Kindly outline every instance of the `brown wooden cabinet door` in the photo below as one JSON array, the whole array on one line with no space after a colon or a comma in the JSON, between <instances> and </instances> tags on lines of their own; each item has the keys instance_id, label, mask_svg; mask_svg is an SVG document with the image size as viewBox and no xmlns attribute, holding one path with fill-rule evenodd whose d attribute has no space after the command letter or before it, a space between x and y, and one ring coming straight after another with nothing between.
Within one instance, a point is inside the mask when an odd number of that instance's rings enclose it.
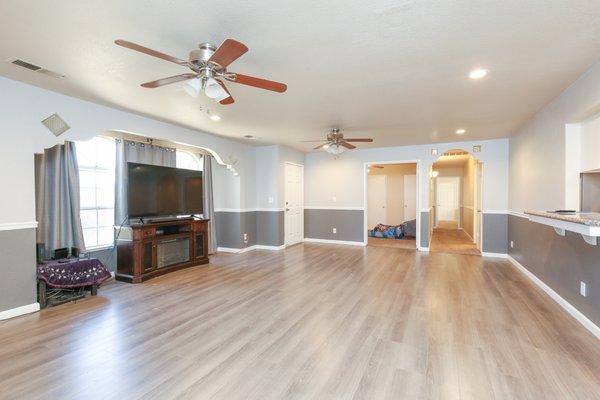
<instances>
[{"instance_id":1,"label":"brown wooden cabinet door","mask_svg":"<svg viewBox=\"0 0 600 400\"><path fill-rule=\"evenodd\" d=\"M142 273L145 273L154 270L156 267L156 248L155 244L153 240L142 241L141 261Z\"/></svg>"},{"instance_id":2,"label":"brown wooden cabinet door","mask_svg":"<svg viewBox=\"0 0 600 400\"><path fill-rule=\"evenodd\" d=\"M205 258L207 255L207 251L206 247L205 238L206 233L202 231L198 232L194 232L194 258L197 259Z\"/></svg>"}]
</instances>

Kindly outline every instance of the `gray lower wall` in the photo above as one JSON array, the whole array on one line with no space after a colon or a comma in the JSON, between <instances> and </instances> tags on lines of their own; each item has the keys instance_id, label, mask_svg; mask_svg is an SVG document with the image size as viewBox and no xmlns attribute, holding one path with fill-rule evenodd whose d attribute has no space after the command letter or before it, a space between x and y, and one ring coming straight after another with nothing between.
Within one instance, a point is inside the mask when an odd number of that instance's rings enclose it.
<instances>
[{"instance_id":1,"label":"gray lower wall","mask_svg":"<svg viewBox=\"0 0 600 400\"><path fill-rule=\"evenodd\" d=\"M238 212L220 211L215 213L215 221L217 237L217 246L222 247L238 249L255 245L276 246L280 246L284 244L284 211L260 211ZM248 242L244 244L243 237L244 232L248 234Z\"/></svg>"},{"instance_id":2,"label":"gray lower wall","mask_svg":"<svg viewBox=\"0 0 600 400\"><path fill-rule=\"evenodd\" d=\"M508 235L508 214L487 214L483 213L483 227L482 240L483 238L482 248L483 252L506 254L508 249L508 243L507 239Z\"/></svg>"},{"instance_id":3,"label":"gray lower wall","mask_svg":"<svg viewBox=\"0 0 600 400\"><path fill-rule=\"evenodd\" d=\"M88 257L96 258L101 261L108 270L112 272L116 272L116 248L112 247L110 248L92 251L87 252Z\"/></svg>"},{"instance_id":4,"label":"gray lower wall","mask_svg":"<svg viewBox=\"0 0 600 400\"><path fill-rule=\"evenodd\" d=\"M508 218L508 241L513 241L514 247L508 249L509 254L517 261L561 296L596 324L600 326L600 245L594 246L587 244L579 234L567 231L566 236L558 236L552 227L531 222L524 218L511 215ZM580 281L586 282L588 294L586 298L579 294Z\"/></svg>"},{"instance_id":5,"label":"gray lower wall","mask_svg":"<svg viewBox=\"0 0 600 400\"><path fill-rule=\"evenodd\" d=\"M35 228L28 228L26 229L20 229L0 231L0 311L3 311L31 304L37 302L36 273L35 237L36 233Z\"/></svg>"},{"instance_id":6,"label":"gray lower wall","mask_svg":"<svg viewBox=\"0 0 600 400\"><path fill-rule=\"evenodd\" d=\"M343 210L321 209L304 209L304 234L305 238L347 241L364 242L364 233L366 228L364 226L364 210ZM337 234L333 234L333 228L336 228Z\"/></svg>"}]
</instances>

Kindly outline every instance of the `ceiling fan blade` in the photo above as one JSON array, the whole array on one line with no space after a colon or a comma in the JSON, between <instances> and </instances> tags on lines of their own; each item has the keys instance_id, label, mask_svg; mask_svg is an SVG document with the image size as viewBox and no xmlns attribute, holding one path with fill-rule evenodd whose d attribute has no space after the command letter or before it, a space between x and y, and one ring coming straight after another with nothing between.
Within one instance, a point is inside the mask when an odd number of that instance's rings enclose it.
<instances>
[{"instance_id":1,"label":"ceiling fan blade","mask_svg":"<svg viewBox=\"0 0 600 400\"><path fill-rule=\"evenodd\" d=\"M373 139L369 138L344 138L345 141L350 142L373 142Z\"/></svg>"},{"instance_id":2,"label":"ceiling fan blade","mask_svg":"<svg viewBox=\"0 0 600 400\"><path fill-rule=\"evenodd\" d=\"M313 148L313 150L317 150L322 148L328 145L329 143L330 142L325 142L327 143L324 143L320 145Z\"/></svg>"},{"instance_id":3,"label":"ceiling fan blade","mask_svg":"<svg viewBox=\"0 0 600 400\"><path fill-rule=\"evenodd\" d=\"M285 92L287 89L287 85L277 82L254 77L240 74L235 74L235 78L230 81L242 84L259 88L273 91L281 93Z\"/></svg>"},{"instance_id":4,"label":"ceiling fan blade","mask_svg":"<svg viewBox=\"0 0 600 400\"><path fill-rule=\"evenodd\" d=\"M327 140L305 140L303 141L299 141L304 143L317 142L324 142Z\"/></svg>"},{"instance_id":5,"label":"ceiling fan blade","mask_svg":"<svg viewBox=\"0 0 600 400\"><path fill-rule=\"evenodd\" d=\"M231 39L226 39L221 45L213 54L210 58L208 62L213 62L218 64L223 67L226 67L238 58L247 52L248 50L247 46L235 40Z\"/></svg>"},{"instance_id":6,"label":"ceiling fan blade","mask_svg":"<svg viewBox=\"0 0 600 400\"><path fill-rule=\"evenodd\" d=\"M184 66L188 66L188 62L180 59L145 47L131 42L119 39L120 40L115 40L115 44L149 55Z\"/></svg>"},{"instance_id":7,"label":"ceiling fan blade","mask_svg":"<svg viewBox=\"0 0 600 400\"><path fill-rule=\"evenodd\" d=\"M224 83L219 80L217 80L217 81L223 89L229 96L219 101L220 104L224 105L228 105L234 103L234 99L224 84Z\"/></svg>"},{"instance_id":8,"label":"ceiling fan blade","mask_svg":"<svg viewBox=\"0 0 600 400\"><path fill-rule=\"evenodd\" d=\"M152 81L141 84L142 87L149 88L155 88L166 85L181 81L192 79L197 77L197 75L192 73L187 73L189 74L184 74L173 76Z\"/></svg>"},{"instance_id":9,"label":"ceiling fan blade","mask_svg":"<svg viewBox=\"0 0 600 400\"><path fill-rule=\"evenodd\" d=\"M357 147L349 143L347 143L344 139L343 141L339 141L339 145L340 145L347 148L348 149L354 149Z\"/></svg>"}]
</instances>

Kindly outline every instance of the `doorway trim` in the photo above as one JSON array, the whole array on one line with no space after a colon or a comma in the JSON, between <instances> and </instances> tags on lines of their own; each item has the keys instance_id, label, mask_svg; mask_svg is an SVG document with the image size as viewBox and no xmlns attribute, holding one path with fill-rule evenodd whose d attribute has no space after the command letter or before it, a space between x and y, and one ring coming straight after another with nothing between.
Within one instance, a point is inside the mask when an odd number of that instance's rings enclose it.
<instances>
[{"instance_id":1,"label":"doorway trim","mask_svg":"<svg viewBox=\"0 0 600 400\"><path fill-rule=\"evenodd\" d=\"M284 169L283 173L284 177L284 199L283 197L284 207L283 209L284 213L284 228L283 237L284 247L291 246L298 243L302 243L304 240L304 175L304 166L305 165L286 161L284 163ZM287 206L286 202L287 196L287 186L286 181L287 177L286 172L286 165L289 165L301 168L301 203L299 207L301 210L302 219L301 217L301 237L300 241L291 244L287 242L287 231L288 227L287 220Z\"/></svg>"},{"instance_id":2,"label":"doorway trim","mask_svg":"<svg viewBox=\"0 0 600 400\"><path fill-rule=\"evenodd\" d=\"M368 166L377 165L404 164L416 164L416 235L415 239L416 245L416 250L426 251L429 249L421 247L421 220L420 197L421 175L421 160L415 159L409 160L377 161L369 161L364 163L363 168L363 235L364 239L363 243L366 247L368 243L368 237L367 233L368 223Z\"/></svg>"}]
</instances>

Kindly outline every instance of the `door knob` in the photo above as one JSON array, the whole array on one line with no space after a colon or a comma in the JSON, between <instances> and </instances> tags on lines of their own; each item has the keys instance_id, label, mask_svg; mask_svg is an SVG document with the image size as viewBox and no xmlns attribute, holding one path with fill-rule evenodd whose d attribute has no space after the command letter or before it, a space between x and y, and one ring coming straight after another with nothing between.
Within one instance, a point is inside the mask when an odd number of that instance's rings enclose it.
<instances>
[{"instance_id":1,"label":"door knob","mask_svg":"<svg viewBox=\"0 0 600 400\"><path fill-rule=\"evenodd\" d=\"M288 208L286 208L286 211L290 211L290 209Z\"/></svg>"}]
</instances>

